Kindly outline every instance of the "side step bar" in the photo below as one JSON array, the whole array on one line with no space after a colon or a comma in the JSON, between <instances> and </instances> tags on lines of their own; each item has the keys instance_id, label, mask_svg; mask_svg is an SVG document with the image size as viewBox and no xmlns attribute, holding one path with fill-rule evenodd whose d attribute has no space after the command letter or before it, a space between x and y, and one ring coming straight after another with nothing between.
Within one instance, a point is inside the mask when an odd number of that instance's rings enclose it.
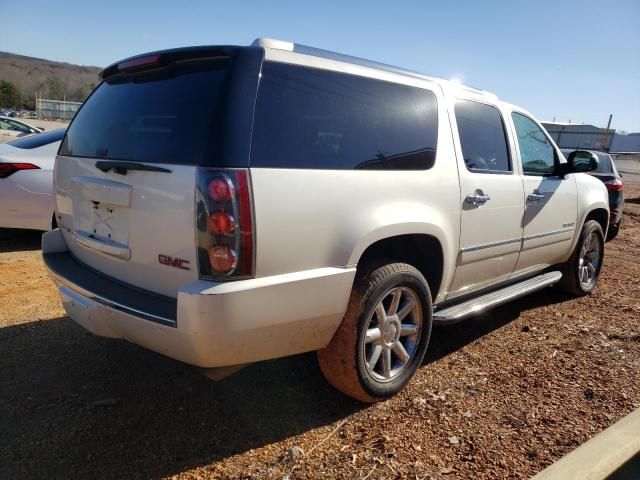
<instances>
[{"instance_id":1,"label":"side step bar","mask_svg":"<svg viewBox=\"0 0 640 480\"><path fill-rule=\"evenodd\" d=\"M481 296L463 302L443 309L435 311L433 317L434 323L455 323L469 316L480 313L486 310L508 302L515 299L558 282L562 278L562 273L558 271L553 271L529 279L524 281Z\"/></svg>"}]
</instances>

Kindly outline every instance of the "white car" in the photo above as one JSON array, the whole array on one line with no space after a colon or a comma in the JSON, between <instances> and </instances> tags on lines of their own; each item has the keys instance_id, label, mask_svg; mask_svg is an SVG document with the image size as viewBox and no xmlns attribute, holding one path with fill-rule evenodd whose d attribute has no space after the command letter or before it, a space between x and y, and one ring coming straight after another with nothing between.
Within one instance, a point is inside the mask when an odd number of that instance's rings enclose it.
<instances>
[{"instance_id":1,"label":"white car","mask_svg":"<svg viewBox=\"0 0 640 480\"><path fill-rule=\"evenodd\" d=\"M4 143L18 137L21 137L38 133L44 132L44 128L38 127L13 118L0 116L0 142Z\"/></svg>"},{"instance_id":2,"label":"white car","mask_svg":"<svg viewBox=\"0 0 640 480\"><path fill-rule=\"evenodd\" d=\"M54 219L54 202L52 194L52 176L55 157L61 141L64 135L65 129L59 129L19 139L9 143L0 145L0 228L16 228L25 229L48 230L57 224Z\"/></svg>"}]
</instances>

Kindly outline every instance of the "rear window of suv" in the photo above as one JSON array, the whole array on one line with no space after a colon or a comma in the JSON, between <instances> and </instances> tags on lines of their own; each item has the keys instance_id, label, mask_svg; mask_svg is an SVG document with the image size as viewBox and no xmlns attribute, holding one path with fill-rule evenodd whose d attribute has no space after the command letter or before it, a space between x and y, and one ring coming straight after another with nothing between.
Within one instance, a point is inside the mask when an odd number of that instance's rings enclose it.
<instances>
[{"instance_id":1,"label":"rear window of suv","mask_svg":"<svg viewBox=\"0 0 640 480\"><path fill-rule=\"evenodd\" d=\"M263 67L256 107L251 167L325 169L418 170L431 168L435 160L437 141L437 107L435 95L431 91L369 78L286 64L266 62Z\"/></svg>"},{"instance_id":2,"label":"rear window of suv","mask_svg":"<svg viewBox=\"0 0 640 480\"><path fill-rule=\"evenodd\" d=\"M60 154L69 156L158 163L200 165L223 147L223 135L221 126L223 122L228 72L228 62L225 58L185 63L179 66L108 78L98 87L81 108L69 128L61 146Z\"/></svg>"}]
</instances>

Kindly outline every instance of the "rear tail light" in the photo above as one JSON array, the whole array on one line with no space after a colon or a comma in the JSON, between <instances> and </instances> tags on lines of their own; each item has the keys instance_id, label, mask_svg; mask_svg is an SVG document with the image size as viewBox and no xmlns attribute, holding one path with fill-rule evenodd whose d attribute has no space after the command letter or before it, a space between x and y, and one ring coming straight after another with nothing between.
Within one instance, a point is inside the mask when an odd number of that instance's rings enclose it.
<instances>
[{"instance_id":1,"label":"rear tail light","mask_svg":"<svg viewBox=\"0 0 640 480\"><path fill-rule=\"evenodd\" d=\"M228 272L235 268L237 264L237 255L234 249L226 246L215 245L209 249L209 261L213 271L223 273Z\"/></svg>"},{"instance_id":2,"label":"rear tail light","mask_svg":"<svg viewBox=\"0 0 640 480\"><path fill-rule=\"evenodd\" d=\"M604 182L606 187L608 191L613 191L618 192L623 190L623 185L622 181L616 178L616 179L611 180Z\"/></svg>"},{"instance_id":3,"label":"rear tail light","mask_svg":"<svg viewBox=\"0 0 640 480\"><path fill-rule=\"evenodd\" d=\"M251 191L248 170L242 169L229 169L219 170L199 168L197 174L196 211L196 225L199 273L201 279L218 280L249 278L253 275L254 238Z\"/></svg>"},{"instance_id":4,"label":"rear tail light","mask_svg":"<svg viewBox=\"0 0 640 480\"><path fill-rule=\"evenodd\" d=\"M6 178L16 172L22 170L27 170L38 169L41 167L28 163L0 163L0 178Z\"/></svg>"},{"instance_id":5,"label":"rear tail light","mask_svg":"<svg viewBox=\"0 0 640 480\"><path fill-rule=\"evenodd\" d=\"M233 217L227 213L222 211L219 211L214 213L209 216L209 225L210 231L214 234L221 235L225 234L229 235L234 233L235 227L235 223Z\"/></svg>"},{"instance_id":6,"label":"rear tail light","mask_svg":"<svg viewBox=\"0 0 640 480\"><path fill-rule=\"evenodd\" d=\"M232 185L227 178L221 176L212 179L209 183L207 189L209 196L214 202L223 203L229 201L231 197L232 191Z\"/></svg>"}]
</instances>

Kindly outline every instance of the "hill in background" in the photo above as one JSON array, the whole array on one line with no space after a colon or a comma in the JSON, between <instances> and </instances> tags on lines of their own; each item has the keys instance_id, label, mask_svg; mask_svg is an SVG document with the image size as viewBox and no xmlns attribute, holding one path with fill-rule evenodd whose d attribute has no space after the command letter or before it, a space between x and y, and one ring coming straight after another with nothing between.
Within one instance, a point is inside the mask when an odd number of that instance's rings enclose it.
<instances>
[{"instance_id":1,"label":"hill in background","mask_svg":"<svg viewBox=\"0 0 640 480\"><path fill-rule=\"evenodd\" d=\"M34 109L36 92L40 97L56 100L84 101L91 91L100 81L99 77L100 67L90 66L83 66L14 54L0 51L0 79L15 85L21 94L21 103L24 108Z\"/></svg>"}]
</instances>

